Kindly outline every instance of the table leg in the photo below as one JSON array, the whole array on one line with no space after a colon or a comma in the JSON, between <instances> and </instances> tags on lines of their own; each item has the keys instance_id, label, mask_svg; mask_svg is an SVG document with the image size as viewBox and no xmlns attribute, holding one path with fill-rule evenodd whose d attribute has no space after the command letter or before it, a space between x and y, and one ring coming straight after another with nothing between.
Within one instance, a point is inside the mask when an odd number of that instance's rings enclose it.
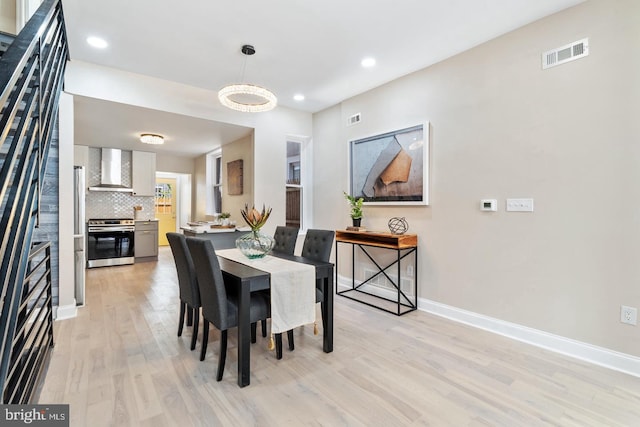
<instances>
[{"instance_id":1,"label":"table leg","mask_svg":"<svg viewBox=\"0 0 640 427\"><path fill-rule=\"evenodd\" d=\"M334 309L333 305L334 301L333 276L333 272L323 279L324 308L326 315L326 323L323 329L323 350L325 353L329 353L333 351L333 319Z\"/></svg>"},{"instance_id":2,"label":"table leg","mask_svg":"<svg viewBox=\"0 0 640 427\"><path fill-rule=\"evenodd\" d=\"M240 289L240 294L238 312L238 384L241 388L250 384L250 301L250 293L249 282L242 282Z\"/></svg>"}]
</instances>

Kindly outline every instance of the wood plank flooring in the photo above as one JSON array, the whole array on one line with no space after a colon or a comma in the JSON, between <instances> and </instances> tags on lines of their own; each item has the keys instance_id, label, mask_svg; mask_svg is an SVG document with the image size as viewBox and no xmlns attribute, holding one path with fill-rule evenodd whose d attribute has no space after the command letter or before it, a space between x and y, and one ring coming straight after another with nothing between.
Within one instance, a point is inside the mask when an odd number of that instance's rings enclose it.
<instances>
[{"instance_id":1,"label":"wood plank flooring","mask_svg":"<svg viewBox=\"0 0 640 427\"><path fill-rule=\"evenodd\" d=\"M169 248L161 248L159 261L128 266L93 269L87 273L87 306L79 310L79 317L54 323L56 345L40 395L40 403L70 403L71 426L313 426L640 426L640 379L598 367L419 311L397 317L336 296L334 353L322 353L322 335L314 336L312 326L296 329L296 351L286 350L280 362L267 348L267 339L260 337L251 348L251 385L241 389L236 384L237 359L235 330L230 331L226 370L222 382L215 382L219 332L211 330L206 361L199 362L200 339L195 352L189 350L192 329L186 326L182 337L177 337L178 293L175 269Z\"/></svg>"}]
</instances>

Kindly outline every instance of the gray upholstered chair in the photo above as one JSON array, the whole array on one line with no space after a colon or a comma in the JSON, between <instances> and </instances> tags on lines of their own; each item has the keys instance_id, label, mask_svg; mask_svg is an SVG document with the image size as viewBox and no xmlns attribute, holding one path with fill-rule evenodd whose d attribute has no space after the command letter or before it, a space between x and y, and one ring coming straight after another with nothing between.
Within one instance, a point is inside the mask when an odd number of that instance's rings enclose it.
<instances>
[{"instance_id":1,"label":"gray upholstered chair","mask_svg":"<svg viewBox=\"0 0 640 427\"><path fill-rule=\"evenodd\" d=\"M205 360L210 322L221 331L220 350L218 361L217 381L221 380L223 375L226 357L227 339L227 329L238 326L238 305L237 296L227 293L221 269L211 240L198 238L188 237L186 241L196 268L202 308L203 329L202 347L200 361ZM255 322L267 319L269 307L267 300L259 295L252 295L250 302L250 321L252 325L252 335L255 336Z\"/></svg>"},{"instance_id":2,"label":"gray upholstered chair","mask_svg":"<svg viewBox=\"0 0 640 427\"><path fill-rule=\"evenodd\" d=\"M328 262L332 250L335 231L331 230L308 229L306 233L301 255L303 257L319 261ZM322 322L324 327L326 316L324 305L322 302L324 298L321 283L316 283L316 303L321 303ZM277 333L275 338L276 344L276 355L279 360L282 356L282 335ZM288 330L287 335L290 350L294 350L294 341L293 330Z\"/></svg>"},{"instance_id":3,"label":"gray upholstered chair","mask_svg":"<svg viewBox=\"0 0 640 427\"><path fill-rule=\"evenodd\" d=\"M186 308L188 309L187 316L187 325L190 326L193 322L193 333L191 343L191 350L195 349L197 339L199 320L200 306L201 306L199 289L197 283L196 273L192 259L186 244L185 235L178 233L171 232L166 233L173 255L176 266L179 286L180 306L178 336L182 335Z\"/></svg>"},{"instance_id":4,"label":"gray upholstered chair","mask_svg":"<svg viewBox=\"0 0 640 427\"><path fill-rule=\"evenodd\" d=\"M298 235L299 228L293 227L277 226L274 234L275 244L272 250L276 252L285 253L283 254L293 255Z\"/></svg>"}]
</instances>

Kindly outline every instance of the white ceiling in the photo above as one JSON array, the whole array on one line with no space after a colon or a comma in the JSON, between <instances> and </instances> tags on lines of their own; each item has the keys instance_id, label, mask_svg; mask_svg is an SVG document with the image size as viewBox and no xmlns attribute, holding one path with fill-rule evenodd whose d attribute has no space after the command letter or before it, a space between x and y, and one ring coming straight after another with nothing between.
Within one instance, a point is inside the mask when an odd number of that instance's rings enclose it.
<instances>
[{"instance_id":1,"label":"white ceiling","mask_svg":"<svg viewBox=\"0 0 640 427\"><path fill-rule=\"evenodd\" d=\"M246 136L252 132L251 128L196 118L182 115L74 95L74 138L76 144L97 147L119 148L127 150L150 151L187 157L196 157L226 143L231 142ZM164 145L143 145L138 138L143 133L157 133L166 136Z\"/></svg>"},{"instance_id":2,"label":"white ceiling","mask_svg":"<svg viewBox=\"0 0 640 427\"><path fill-rule=\"evenodd\" d=\"M216 91L228 83L248 82L268 87L278 96L279 105L310 112L316 112L404 75L431 65L519 27L579 3L583 0L342 0L216 0L193 0L186 2L163 0L62 0L65 16L71 58ZM107 49L97 50L87 45L86 38L91 35L103 37L110 45ZM247 58L239 51L243 44L253 44L258 53ZM368 69L362 68L360 62L366 56L375 57L377 65ZM295 93L303 93L306 99L300 103L292 99ZM85 126L91 126L90 114L79 113L85 117ZM145 109L132 109L129 114L139 110L151 121ZM191 120L183 117L185 132ZM76 125L76 133L85 134ZM179 127L180 118L173 122Z\"/></svg>"}]
</instances>

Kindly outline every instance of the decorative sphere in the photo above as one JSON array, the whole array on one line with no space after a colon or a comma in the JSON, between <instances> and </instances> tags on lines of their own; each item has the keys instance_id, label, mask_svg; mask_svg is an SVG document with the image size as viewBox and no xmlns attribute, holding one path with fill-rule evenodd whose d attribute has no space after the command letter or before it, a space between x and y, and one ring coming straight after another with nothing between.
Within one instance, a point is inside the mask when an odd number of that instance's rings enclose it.
<instances>
[{"instance_id":1,"label":"decorative sphere","mask_svg":"<svg viewBox=\"0 0 640 427\"><path fill-rule=\"evenodd\" d=\"M392 217L388 222L388 226L392 234L403 234L407 231L409 227L407 222L403 216L402 218L396 217Z\"/></svg>"}]
</instances>

